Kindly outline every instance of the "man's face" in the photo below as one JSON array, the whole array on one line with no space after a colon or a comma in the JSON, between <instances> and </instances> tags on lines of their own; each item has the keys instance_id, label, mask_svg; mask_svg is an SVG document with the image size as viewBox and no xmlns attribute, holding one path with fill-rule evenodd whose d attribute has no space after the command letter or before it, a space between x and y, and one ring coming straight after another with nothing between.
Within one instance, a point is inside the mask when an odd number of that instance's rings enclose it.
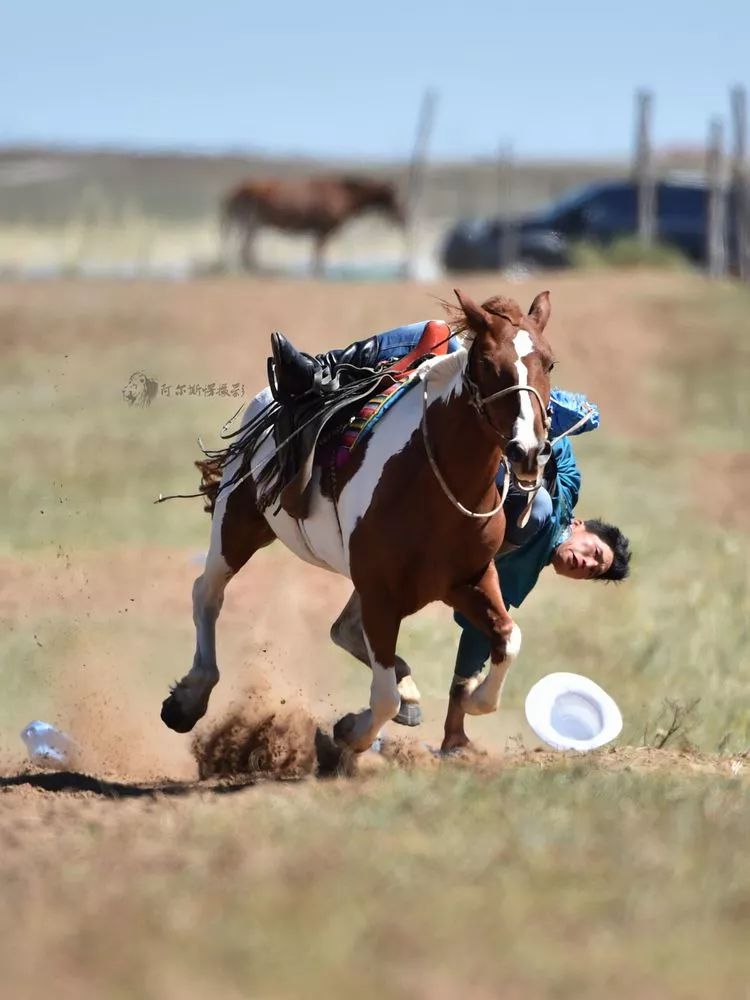
<instances>
[{"instance_id":1,"label":"man's face","mask_svg":"<svg viewBox=\"0 0 750 1000\"><path fill-rule=\"evenodd\" d=\"M552 565L558 574L571 579L594 579L608 570L612 563L614 555L610 546L594 533L587 531L583 521L576 519L571 524L572 532L569 538L556 548L552 558Z\"/></svg>"}]
</instances>

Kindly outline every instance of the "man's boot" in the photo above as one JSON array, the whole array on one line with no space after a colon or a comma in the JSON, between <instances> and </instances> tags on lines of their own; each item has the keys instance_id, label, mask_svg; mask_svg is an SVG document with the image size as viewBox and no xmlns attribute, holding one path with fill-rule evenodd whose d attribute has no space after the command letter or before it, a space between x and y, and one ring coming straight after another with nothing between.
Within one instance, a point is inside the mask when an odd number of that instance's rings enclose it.
<instances>
[{"instance_id":1,"label":"man's boot","mask_svg":"<svg viewBox=\"0 0 750 1000\"><path fill-rule=\"evenodd\" d=\"M293 399L302 396L314 387L321 374L321 366L314 358L296 349L286 337L278 331L274 331L271 336L272 359L269 359L269 381L275 397Z\"/></svg>"},{"instance_id":2,"label":"man's boot","mask_svg":"<svg viewBox=\"0 0 750 1000\"><path fill-rule=\"evenodd\" d=\"M269 383L276 398L281 400L296 399L310 392L321 395L332 392L344 385L374 376L378 363L379 342L376 336L356 342L343 349L335 349L314 357L297 350L282 333L276 331L271 334L271 343L273 358L269 360Z\"/></svg>"}]
</instances>

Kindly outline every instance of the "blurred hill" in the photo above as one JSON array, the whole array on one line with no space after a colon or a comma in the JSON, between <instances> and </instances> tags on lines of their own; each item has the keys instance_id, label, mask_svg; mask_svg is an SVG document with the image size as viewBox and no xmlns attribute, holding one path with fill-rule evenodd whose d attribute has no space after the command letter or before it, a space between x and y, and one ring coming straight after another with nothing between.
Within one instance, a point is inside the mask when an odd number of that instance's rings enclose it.
<instances>
[{"instance_id":1,"label":"blurred hill","mask_svg":"<svg viewBox=\"0 0 750 1000\"><path fill-rule=\"evenodd\" d=\"M116 214L136 207L145 214L183 223L214 214L221 194L244 177L291 176L332 171L347 171L391 177L404 185L408 168L405 164L282 158L262 155L207 155L196 153L153 152L149 153L112 150L75 150L37 147L0 149L0 223L61 224L86 209L93 200L101 200ZM579 183L627 173L628 163L613 161L517 161L513 163L486 160L430 164L425 191L425 209L428 216L449 217L500 210L512 194L513 207L523 211ZM701 155L690 150L678 150L663 157L665 167L698 167Z\"/></svg>"}]
</instances>

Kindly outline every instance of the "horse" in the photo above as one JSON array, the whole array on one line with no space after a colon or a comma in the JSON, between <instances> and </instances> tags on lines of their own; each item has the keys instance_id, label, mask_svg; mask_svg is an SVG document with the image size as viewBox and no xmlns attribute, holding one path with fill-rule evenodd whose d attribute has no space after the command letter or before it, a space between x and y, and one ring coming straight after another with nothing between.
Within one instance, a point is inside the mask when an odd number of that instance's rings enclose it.
<instances>
[{"instance_id":1,"label":"horse","mask_svg":"<svg viewBox=\"0 0 750 1000\"><path fill-rule=\"evenodd\" d=\"M369 210L382 212L400 226L404 226L405 218L393 184L368 178L323 176L296 180L261 180L244 182L227 194L221 205L221 227L225 242L235 233L239 236L241 262L246 270L255 270L257 266L255 242L258 229L263 226L271 226L287 232L308 233L314 235L313 272L318 275L322 273L324 247L332 234L350 219Z\"/></svg>"},{"instance_id":2,"label":"horse","mask_svg":"<svg viewBox=\"0 0 750 1000\"><path fill-rule=\"evenodd\" d=\"M453 328L461 342L455 353L428 357L408 376L416 382L382 417L331 482L320 464L314 468L308 514L300 520L262 503L259 470L273 462L275 439L267 432L257 444L249 467L237 453L226 464L212 498L211 540L204 570L192 586L196 645L192 668L173 688L161 707L162 721L176 732L188 732L207 711L210 694L219 679L214 634L227 584L259 550L277 539L304 561L350 578L356 590L362 641L372 673L369 708L343 716L334 726L335 741L359 753L370 747L383 725L399 711L402 699L419 701L419 691L410 675L396 678L396 646L401 620L437 600L460 612L490 637L492 659L486 678L451 687L444 749L461 742L464 714L484 714L497 709L505 675L521 649L521 634L504 605L494 558L504 538L505 518L495 480L502 461L529 490L541 482L543 466L550 452L548 415L552 351L543 333L551 310L547 291L536 296L527 314L511 299L496 296L480 306L458 290ZM248 426L273 400L267 387L246 407L242 427Z\"/></svg>"}]
</instances>

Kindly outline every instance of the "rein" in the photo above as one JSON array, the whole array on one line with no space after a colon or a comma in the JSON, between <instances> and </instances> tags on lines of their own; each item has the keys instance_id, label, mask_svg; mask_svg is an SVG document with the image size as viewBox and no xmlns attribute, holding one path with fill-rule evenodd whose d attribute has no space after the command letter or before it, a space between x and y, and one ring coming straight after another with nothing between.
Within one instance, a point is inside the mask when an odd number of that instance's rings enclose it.
<instances>
[{"instance_id":1,"label":"rein","mask_svg":"<svg viewBox=\"0 0 750 1000\"><path fill-rule=\"evenodd\" d=\"M429 374L424 380L421 428L424 445L429 464L442 490L453 506L466 516L477 519L488 519L493 517L501 511L507 497L510 483L510 467L504 455L502 461L506 471L504 478L502 491L498 505L488 512L474 512L465 507L455 496L450 489L440 471L431 448L427 427L428 391Z\"/></svg>"},{"instance_id":2,"label":"rein","mask_svg":"<svg viewBox=\"0 0 750 1000\"><path fill-rule=\"evenodd\" d=\"M427 425L428 393L429 372L424 379L423 402L421 425L422 436L429 464L443 492L456 509L467 516L478 519L492 518L501 510L507 497L511 475L515 477L517 489L528 495L528 500L525 508L518 520L519 527L524 527L528 520L533 502L543 484L540 467L536 483L530 486L524 485L512 471L504 454L501 458L506 471L500 502L493 510L485 513L472 511L462 505L449 488L437 465L429 440ZM472 403L490 425L494 433L506 442L509 437L498 431L485 409L485 405L493 401L511 394L526 391L536 398L543 416L545 436L548 440L551 418L538 391L531 385L514 385L501 390L486 397L480 395L479 388L465 372L464 378L472 397ZM550 441L550 446L573 433L590 420L593 415L593 409L573 425Z\"/></svg>"}]
</instances>

